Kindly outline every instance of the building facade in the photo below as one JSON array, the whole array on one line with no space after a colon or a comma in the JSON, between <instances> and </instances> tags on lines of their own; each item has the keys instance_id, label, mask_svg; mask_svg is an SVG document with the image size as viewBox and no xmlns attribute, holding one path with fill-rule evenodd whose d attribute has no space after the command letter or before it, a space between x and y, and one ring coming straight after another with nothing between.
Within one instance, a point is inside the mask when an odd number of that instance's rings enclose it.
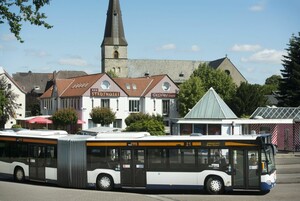
<instances>
[{"instance_id":1,"label":"building facade","mask_svg":"<svg viewBox=\"0 0 300 201\"><path fill-rule=\"evenodd\" d=\"M300 107L293 108L285 107L260 107L255 110L249 119L241 119L236 117L236 116L212 88L198 101L198 102L184 118L176 118L171 120L171 135L190 135L194 133L205 135L240 135L263 134L271 134L271 139L273 144L277 145L279 150L294 151L300 151Z\"/></svg>"},{"instance_id":2,"label":"building facade","mask_svg":"<svg viewBox=\"0 0 300 201\"><path fill-rule=\"evenodd\" d=\"M96 107L108 107L115 113L116 119L114 123L108 126L126 129L125 119L132 113L136 113L141 112L147 114L161 115L164 117L165 125L168 126L171 118L175 118L178 117L176 98L177 98L178 88L174 82L166 75L162 75L138 78L112 78L107 74L103 74L86 75L68 79L58 79L54 80L54 84L40 97L41 103L41 110L43 115L49 115L54 114L57 110L65 108L74 108L77 112L78 118L83 122L82 129L86 129L97 126L92 121L90 115L91 110Z\"/></svg>"},{"instance_id":3,"label":"building facade","mask_svg":"<svg viewBox=\"0 0 300 201\"><path fill-rule=\"evenodd\" d=\"M3 68L4 67L0 67L0 79L3 78L6 80L7 84L7 88L13 92L16 96L15 104L16 103L18 104L18 108L16 109L15 110L15 114L14 116L10 116L9 119L3 127L8 129L11 128L15 123L16 125L16 118L21 118L25 117L26 99L26 93L12 78Z\"/></svg>"}]
</instances>

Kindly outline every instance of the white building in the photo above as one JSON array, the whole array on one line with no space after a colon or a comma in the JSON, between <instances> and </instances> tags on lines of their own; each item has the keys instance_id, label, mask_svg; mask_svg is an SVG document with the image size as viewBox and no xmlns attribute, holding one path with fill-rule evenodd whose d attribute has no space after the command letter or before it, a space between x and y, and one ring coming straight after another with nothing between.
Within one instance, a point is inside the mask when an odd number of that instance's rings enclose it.
<instances>
[{"instance_id":1,"label":"white building","mask_svg":"<svg viewBox=\"0 0 300 201\"><path fill-rule=\"evenodd\" d=\"M9 120L6 123L4 127L5 128L11 128L15 123L16 125L16 118L23 118L25 117L26 99L26 94L21 88L12 78L3 68L3 67L0 66L0 78L5 78L7 82L7 88L11 90L13 93L17 95L16 100L15 102L17 103L19 107L15 110L15 114L14 116L10 116Z\"/></svg>"},{"instance_id":2,"label":"white building","mask_svg":"<svg viewBox=\"0 0 300 201\"><path fill-rule=\"evenodd\" d=\"M41 112L45 115L50 115L54 113L59 109L66 108L74 108L77 112L78 118L84 122L82 125L82 129L86 129L97 126L92 121L90 115L91 110L95 107L110 107L116 116L116 121L109 127L126 128L125 120L130 114L139 112L151 114L163 115L166 126L169 126L170 119L178 117L176 98L178 92L178 88L172 80L166 75L160 75L148 77L136 78L112 78L108 75L104 73L97 74L88 75L67 79L54 79L54 85L50 88L40 97L41 103Z\"/></svg>"}]
</instances>

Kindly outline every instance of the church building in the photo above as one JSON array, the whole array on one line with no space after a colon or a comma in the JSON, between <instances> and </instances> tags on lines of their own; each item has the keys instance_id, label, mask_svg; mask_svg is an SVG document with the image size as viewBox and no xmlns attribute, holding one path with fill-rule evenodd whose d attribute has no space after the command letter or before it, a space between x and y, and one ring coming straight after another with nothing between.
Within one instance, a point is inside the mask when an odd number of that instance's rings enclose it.
<instances>
[{"instance_id":1,"label":"church building","mask_svg":"<svg viewBox=\"0 0 300 201\"><path fill-rule=\"evenodd\" d=\"M123 26L121 9L119 0L109 0L106 23L103 41L101 45L101 61L102 73L111 71L120 77L131 77L131 78L157 75L162 74L167 74L177 85L189 79L194 70L198 68L200 64L207 63L210 67L224 71L232 77L237 86L239 86L241 82L248 82L245 78L230 60L227 56L222 58L211 61L189 60L172 60L138 59L128 59L128 43L125 36L124 26Z\"/></svg>"}]
</instances>

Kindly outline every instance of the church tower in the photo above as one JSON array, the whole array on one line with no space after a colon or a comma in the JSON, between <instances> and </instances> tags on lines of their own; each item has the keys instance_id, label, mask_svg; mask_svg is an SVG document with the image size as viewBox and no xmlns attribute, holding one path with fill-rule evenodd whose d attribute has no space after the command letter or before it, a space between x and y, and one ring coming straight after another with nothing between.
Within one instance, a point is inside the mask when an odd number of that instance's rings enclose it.
<instances>
[{"instance_id":1,"label":"church tower","mask_svg":"<svg viewBox=\"0 0 300 201\"><path fill-rule=\"evenodd\" d=\"M127 48L128 44L125 38L121 12L119 0L109 0L109 5L108 7L106 23L103 41L101 45L101 57L102 73L110 71L110 70L116 73L120 77L127 77L128 73L127 64L128 57L127 56Z\"/></svg>"}]
</instances>

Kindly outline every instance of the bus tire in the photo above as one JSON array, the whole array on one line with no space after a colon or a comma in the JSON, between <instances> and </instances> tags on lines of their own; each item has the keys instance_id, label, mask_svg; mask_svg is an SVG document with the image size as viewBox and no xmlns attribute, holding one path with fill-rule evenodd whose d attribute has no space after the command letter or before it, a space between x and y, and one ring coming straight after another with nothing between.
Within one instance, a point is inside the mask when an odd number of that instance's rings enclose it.
<instances>
[{"instance_id":1,"label":"bus tire","mask_svg":"<svg viewBox=\"0 0 300 201\"><path fill-rule=\"evenodd\" d=\"M96 184L98 189L104 191L109 191L113 189L114 183L113 179L110 175L104 174L100 174L97 178Z\"/></svg>"},{"instance_id":2,"label":"bus tire","mask_svg":"<svg viewBox=\"0 0 300 201\"><path fill-rule=\"evenodd\" d=\"M16 167L14 171L14 180L17 182L24 182L25 178L24 170L20 167Z\"/></svg>"},{"instance_id":3,"label":"bus tire","mask_svg":"<svg viewBox=\"0 0 300 201\"><path fill-rule=\"evenodd\" d=\"M209 194L222 194L224 191L224 185L223 181L220 177L216 176L213 176L209 177L206 181L205 185L206 189Z\"/></svg>"}]
</instances>

